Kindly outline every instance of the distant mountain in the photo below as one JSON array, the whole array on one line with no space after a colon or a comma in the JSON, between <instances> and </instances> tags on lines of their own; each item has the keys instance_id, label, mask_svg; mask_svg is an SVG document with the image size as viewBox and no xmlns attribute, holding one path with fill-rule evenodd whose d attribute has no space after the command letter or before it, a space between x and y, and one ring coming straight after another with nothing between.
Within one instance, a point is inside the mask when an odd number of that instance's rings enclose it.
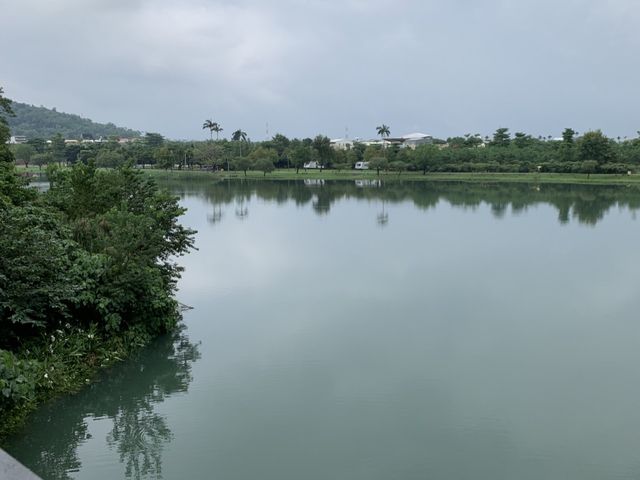
<instances>
[{"instance_id":1,"label":"distant mountain","mask_svg":"<svg viewBox=\"0 0 640 480\"><path fill-rule=\"evenodd\" d=\"M59 112L54 109L39 107L17 102L10 104L16 116L7 118L12 136L25 136L29 139L34 138L48 139L59 133L67 139L81 139L83 135L89 135L94 138L115 136L120 137L134 137L139 136L141 132L126 128L118 127L112 123L103 124L97 123L77 115Z\"/></svg>"}]
</instances>

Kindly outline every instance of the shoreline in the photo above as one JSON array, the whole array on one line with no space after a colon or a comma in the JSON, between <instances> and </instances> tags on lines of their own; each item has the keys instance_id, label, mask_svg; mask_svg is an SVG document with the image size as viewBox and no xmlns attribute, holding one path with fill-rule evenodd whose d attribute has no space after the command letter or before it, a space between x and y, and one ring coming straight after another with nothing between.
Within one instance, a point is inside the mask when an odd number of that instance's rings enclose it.
<instances>
[{"instance_id":1,"label":"shoreline","mask_svg":"<svg viewBox=\"0 0 640 480\"><path fill-rule=\"evenodd\" d=\"M28 349L16 353L15 358L23 362L38 362L42 365L49 365L48 369L37 367L39 376L46 378L47 382L42 380L34 397L19 403L12 408L0 412L0 447L5 446L7 440L26 424L30 414L46 403L66 395L72 395L93 384L100 373L106 371L115 364L133 357L136 353L164 334L153 336L132 328L110 337L96 335L94 340L87 344L86 338L93 334L87 330L73 329L66 332L60 331L56 332L58 339L52 341L50 345L47 341L32 343L29 347L45 353L39 355L30 353Z\"/></svg>"},{"instance_id":2,"label":"shoreline","mask_svg":"<svg viewBox=\"0 0 640 480\"><path fill-rule=\"evenodd\" d=\"M404 172L400 174L391 172L382 172L378 176L374 170L305 170L301 170L297 175L294 169L278 169L265 175L259 171L247 171L246 177L243 172L233 171L229 172L192 169L178 169L164 170L156 168L139 169L136 169L154 178L191 178L200 180L209 178L217 181L228 180L262 180L277 181L310 180L350 181L359 180L380 180L384 182L412 181L421 182L457 182L480 183L515 183L548 184L614 185L623 185L640 184L640 174L604 174L532 173L490 172L485 173L431 172L424 174L420 172ZM33 167L16 166L18 173L28 174L33 178L46 177L46 172Z\"/></svg>"},{"instance_id":3,"label":"shoreline","mask_svg":"<svg viewBox=\"0 0 640 480\"><path fill-rule=\"evenodd\" d=\"M269 180L273 181L310 180L344 180L348 181L361 180L380 180L384 182L412 181L427 182L458 182L481 183L516 183L549 184L615 185L623 185L640 184L640 175L594 174L536 173L431 173L423 174L419 172L389 173L381 172L379 176L373 171L338 171L334 170L312 171L300 171L297 175L293 169L279 169L265 175L261 172L248 171L246 176L241 172L215 172L203 170L176 170L142 169L145 173L154 178L184 178L226 180Z\"/></svg>"}]
</instances>

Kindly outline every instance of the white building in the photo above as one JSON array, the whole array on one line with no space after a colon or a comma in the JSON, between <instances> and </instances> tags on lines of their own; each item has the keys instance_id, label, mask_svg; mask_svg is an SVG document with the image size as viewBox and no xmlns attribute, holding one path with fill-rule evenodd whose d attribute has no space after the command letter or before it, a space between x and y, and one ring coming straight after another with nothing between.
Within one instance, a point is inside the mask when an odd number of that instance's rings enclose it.
<instances>
[{"instance_id":1,"label":"white building","mask_svg":"<svg viewBox=\"0 0 640 480\"><path fill-rule=\"evenodd\" d=\"M417 133L412 133L405 135L401 137L404 141L403 142L403 146L414 149L420 145L433 143L433 136L422 133L416 132Z\"/></svg>"},{"instance_id":2,"label":"white building","mask_svg":"<svg viewBox=\"0 0 640 480\"><path fill-rule=\"evenodd\" d=\"M400 137L386 137L383 139L374 139L359 142L367 146L378 145L385 147L392 145L397 145L403 148L409 148L414 149L418 146L424 144L433 144L433 136L426 134L417 132L404 135Z\"/></svg>"},{"instance_id":3,"label":"white building","mask_svg":"<svg viewBox=\"0 0 640 480\"><path fill-rule=\"evenodd\" d=\"M339 139L334 139L330 140L331 145L334 149L339 150L347 150L353 147L353 141L345 138L337 138Z\"/></svg>"},{"instance_id":4,"label":"white building","mask_svg":"<svg viewBox=\"0 0 640 480\"><path fill-rule=\"evenodd\" d=\"M22 135L18 135L14 136L11 136L9 142L11 144L22 144L27 142L27 137Z\"/></svg>"}]
</instances>

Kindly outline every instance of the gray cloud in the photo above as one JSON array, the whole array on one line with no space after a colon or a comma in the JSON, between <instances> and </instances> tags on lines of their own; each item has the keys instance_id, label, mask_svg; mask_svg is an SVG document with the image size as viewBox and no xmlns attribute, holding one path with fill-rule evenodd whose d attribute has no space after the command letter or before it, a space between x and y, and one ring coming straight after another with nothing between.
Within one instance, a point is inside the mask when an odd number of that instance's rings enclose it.
<instances>
[{"instance_id":1,"label":"gray cloud","mask_svg":"<svg viewBox=\"0 0 640 480\"><path fill-rule=\"evenodd\" d=\"M633 135L640 127L640 99L635 93L640 75L636 54L640 47L636 28L640 23L640 7L635 0L568 0L560 3L547 0L428 1L408 0L261 0L220 1L116 0L23 0L4 5L0 41L4 46L1 81L10 97L149 131L158 131L173 138L205 138L199 127L206 117L220 122L228 133L242 126L254 140L265 138L267 121L271 135L277 131L293 136L343 135L346 126L352 136L372 136L381 121L390 125L394 134L420 130L440 136L465 133L488 134L501 125L542 135L557 135L565 125L578 129L601 128L611 135Z\"/></svg>"}]
</instances>

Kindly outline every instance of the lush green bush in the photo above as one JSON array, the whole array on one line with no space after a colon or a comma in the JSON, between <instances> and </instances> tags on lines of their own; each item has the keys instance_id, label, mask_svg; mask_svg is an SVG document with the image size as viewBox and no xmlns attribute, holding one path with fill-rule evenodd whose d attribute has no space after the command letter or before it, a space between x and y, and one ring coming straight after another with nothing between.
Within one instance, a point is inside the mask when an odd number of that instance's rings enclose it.
<instances>
[{"instance_id":1,"label":"lush green bush","mask_svg":"<svg viewBox=\"0 0 640 480\"><path fill-rule=\"evenodd\" d=\"M184 211L173 197L159 190L153 181L139 172L127 167L114 170L98 170L90 165L79 164L71 169L62 171L55 169L50 170L51 188L44 197L46 203L63 212L72 237L81 250L71 271L79 288L75 298L73 316L80 318L86 323L96 323L108 331L119 330L141 324L154 333L163 332L175 324L177 304L171 296L181 269L171 260L193 247L192 231L181 226L176 220Z\"/></svg>"},{"instance_id":2,"label":"lush green bush","mask_svg":"<svg viewBox=\"0 0 640 480\"><path fill-rule=\"evenodd\" d=\"M37 206L25 206L0 209L0 302L0 348L16 348L24 338L36 334L49 328L51 323L67 319L70 315L70 309L77 291L77 286L71 271L78 248L77 244L70 239L70 230L61 220L61 216L48 209Z\"/></svg>"},{"instance_id":3,"label":"lush green bush","mask_svg":"<svg viewBox=\"0 0 640 480\"><path fill-rule=\"evenodd\" d=\"M127 166L111 170L98 170L91 164L80 163L63 171L50 164L48 171L51 187L47 193L38 193L16 174L11 150L7 147L8 131L3 114L11 114L10 102L3 97L0 88L0 436L18 415L9 415L9 411L24 412L31 404L53 392L69 391L80 385L100 366L125 356L127 352L175 326L180 315L173 294L181 270L173 260L193 247L193 231L183 227L177 221L184 211L178 204L177 199L162 191L149 178ZM103 152L99 157L106 162L115 159L121 164L123 157ZM64 160L64 144L61 145L56 162Z\"/></svg>"},{"instance_id":4,"label":"lush green bush","mask_svg":"<svg viewBox=\"0 0 640 480\"><path fill-rule=\"evenodd\" d=\"M17 403L24 402L31 402L35 397L37 384L36 379L37 373L41 368L38 362L34 360L20 360L11 352L0 349L0 412L5 409Z\"/></svg>"},{"instance_id":5,"label":"lush green bush","mask_svg":"<svg viewBox=\"0 0 640 480\"><path fill-rule=\"evenodd\" d=\"M173 328L179 318L178 306L173 295L181 269L174 260L193 246L193 231L180 225L177 220L184 211L175 198L160 190L150 178L126 166L113 170L98 170L91 165L79 164L63 171L55 168L48 169L52 187L48 192L38 194L26 188L10 166L0 171L0 243L0 349L0 419L5 420L6 413L29 405L49 392L69 391L83 383L84 378L102 365L125 356L128 351Z\"/></svg>"}]
</instances>

